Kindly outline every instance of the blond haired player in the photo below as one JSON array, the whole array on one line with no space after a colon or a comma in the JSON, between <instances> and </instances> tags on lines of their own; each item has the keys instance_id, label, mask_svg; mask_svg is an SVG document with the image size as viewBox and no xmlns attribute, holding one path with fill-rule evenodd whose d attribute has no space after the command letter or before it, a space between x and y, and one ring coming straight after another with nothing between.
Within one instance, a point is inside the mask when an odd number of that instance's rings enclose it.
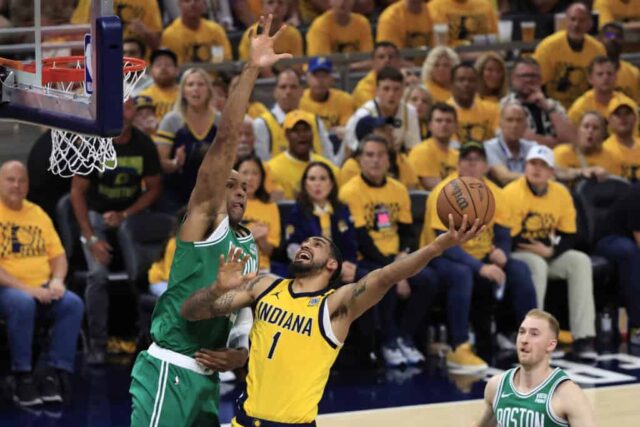
<instances>
[{"instance_id":1,"label":"blond haired player","mask_svg":"<svg viewBox=\"0 0 640 427\"><path fill-rule=\"evenodd\" d=\"M528 312L519 329L516 343L518 360L520 365L490 379L485 389L484 398L486 406L477 426L493 426L504 427L508 426L527 427L539 426L550 427L557 426L590 427L596 425L591 405L578 385L571 381L565 372L559 368L552 368L550 364L551 356L557 345L559 325L554 316L542 310L534 309Z\"/></svg>"}]
</instances>

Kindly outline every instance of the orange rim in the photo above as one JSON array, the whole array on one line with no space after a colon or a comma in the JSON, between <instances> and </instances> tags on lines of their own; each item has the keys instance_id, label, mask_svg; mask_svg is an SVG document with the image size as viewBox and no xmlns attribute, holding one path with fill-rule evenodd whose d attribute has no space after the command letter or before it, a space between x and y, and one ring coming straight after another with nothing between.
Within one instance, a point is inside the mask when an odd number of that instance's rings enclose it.
<instances>
[{"instance_id":1,"label":"orange rim","mask_svg":"<svg viewBox=\"0 0 640 427\"><path fill-rule=\"evenodd\" d=\"M84 56L64 56L60 57L46 58L42 60L43 84L58 82L68 83L85 81ZM146 68L146 62L141 59L129 57L123 57L123 74L128 74L141 71ZM25 63L18 61L0 57L0 66L5 66L13 69L31 73L35 73L35 62Z\"/></svg>"}]
</instances>

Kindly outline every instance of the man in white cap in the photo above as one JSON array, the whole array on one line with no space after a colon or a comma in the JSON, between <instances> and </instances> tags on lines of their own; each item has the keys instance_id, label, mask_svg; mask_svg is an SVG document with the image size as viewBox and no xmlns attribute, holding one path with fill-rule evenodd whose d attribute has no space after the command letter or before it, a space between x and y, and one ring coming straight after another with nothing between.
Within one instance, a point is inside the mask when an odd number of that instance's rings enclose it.
<instances>
[{"instance_id":1,"label":"man in white cap","mask_svg":"<svg viewBox=\"0 0 640 427\"><path fill-rule=\"evenodd\" d=\"M592 268L590 259L586 254L573 249L576 235L576 210L570 193L564 186L552 180L554 173L554 155L551 149L542 145L531 147L527 154L524 175L512 182L504 188L504 197L512 202L512 224L513 258L523 261L529 266L536 291L538 308L543 309L548 279L562 279L567 280L570 330L573 336L573 355L579 358L590 359L597 357L594 347L595 327L595 310L593 292Z\"/></svg>"}]
</instances>

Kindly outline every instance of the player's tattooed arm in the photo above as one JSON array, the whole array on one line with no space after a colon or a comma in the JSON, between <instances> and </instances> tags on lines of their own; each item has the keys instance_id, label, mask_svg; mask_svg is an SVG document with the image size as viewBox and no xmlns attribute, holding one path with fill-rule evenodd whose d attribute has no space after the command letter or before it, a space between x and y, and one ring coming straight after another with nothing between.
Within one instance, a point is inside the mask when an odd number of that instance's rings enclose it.
<instances>
[{"instance_id":1,"label":"player's tattooed arm","mask_svg":"<svg viewBox=\"0 0 640 427\"><path fill-rule=\"evenodd\" d=\"M350 286L348 294L351 296L347 299L344 299L338 307L334 310L330 316L332 320L337 318L346 317L349 313L349 304L354 301L360 296L361 296L366 289L367 284L366 277L360 281Z\"/></svg>"}]
</instances>

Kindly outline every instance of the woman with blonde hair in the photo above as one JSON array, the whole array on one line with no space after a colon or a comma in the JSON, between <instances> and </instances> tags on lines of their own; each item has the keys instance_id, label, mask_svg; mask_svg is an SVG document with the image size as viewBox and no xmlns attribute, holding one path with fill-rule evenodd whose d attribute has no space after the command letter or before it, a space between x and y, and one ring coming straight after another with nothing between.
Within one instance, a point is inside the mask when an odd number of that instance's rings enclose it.
<instances>
[{"instance_id":1,"label":"woman with blonde hair","mask_svg":"<svg viewBox=\"0 0 640 427\"><path fill-rule=\"evenodd\" d=\"M198 169L204 154L216 135L219 115L214 109L211 104L214 93L211 76L203 69L196 67L185 71L180 80L178 99L174 106L174 110L165 115L154 138L159 155L164 176L164 193L160 205L160 209L169 213L173 213L187 202L196 180Z\"/></svg>"},{"instance_id":2,"label":"woman with blonde hair","mask_svg":"<svg viewBox=\"0 0 640 427\"><path fill-rule=\"evenodd\" d=\"M435 102L446 102L451 96L450 88L451 80L451 69L461 61L458 55L453 49L443 46L438 46L429 52L423 64L421 75L422 80Z\"/></svg>"},{"instance_id":3,"label":"woman with blonde hair","mask_svg":"<svg viewBox=\"0 0 640 427\"><path fill-rule=\"evenodd\" d=\"M500 55L494 52L486 52L477 59L474 66L480 78L479 81L478 94L482 100L493 102L497 104L508 92L508 84L506 64Z\"/></svg>"},{"instance_id":4,"label":"woman with blonde hair","mask_svg":"<svg viewBox=\"0 0 640 427\"><path fill-rule=\"evenodd\" d=\"M434 102L430 93L426 87L421 83L415 83L408 86L405 90L403 97L403 103L411 105L416 109L418 115L420 131L420 136L421 140L427 139L429 135L428 124L430 112Z\"/></svg>"}]
</instances>

